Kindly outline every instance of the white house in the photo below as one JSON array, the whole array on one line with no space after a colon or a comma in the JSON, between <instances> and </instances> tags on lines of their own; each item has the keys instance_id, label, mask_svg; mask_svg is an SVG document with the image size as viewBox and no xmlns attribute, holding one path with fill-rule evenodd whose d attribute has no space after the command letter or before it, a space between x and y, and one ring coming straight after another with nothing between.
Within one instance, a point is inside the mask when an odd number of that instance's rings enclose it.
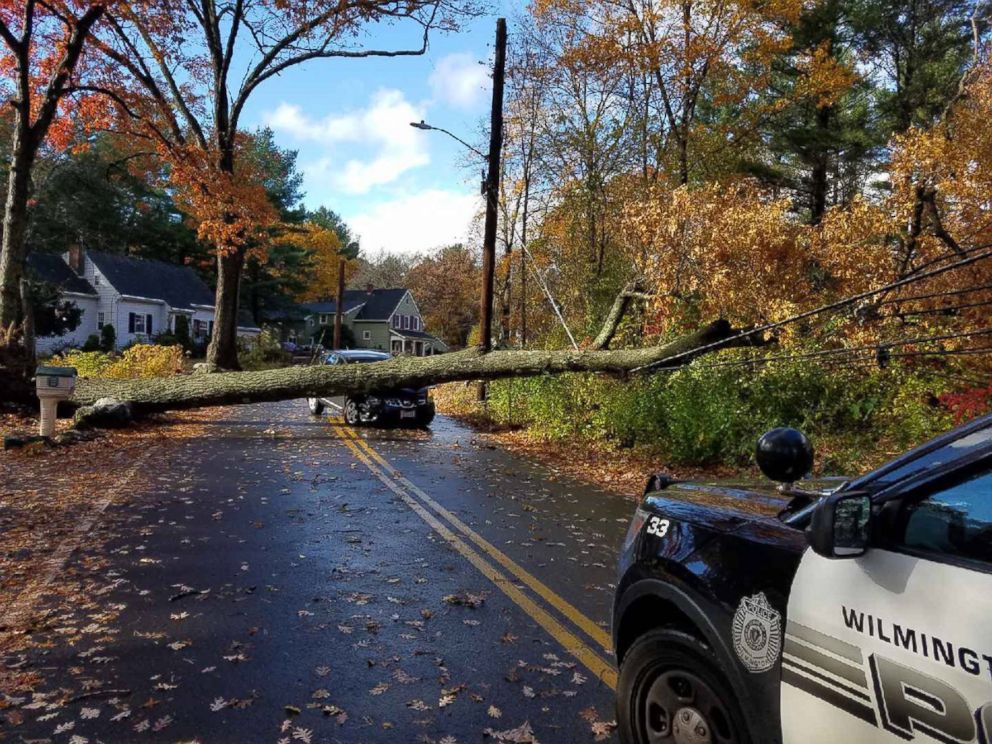
<instances>
[{"instance_id":1,"label":"white house","mask_svg":"<svg viewBox=\"0 0 992 744\"><path fill-rule=\"evenodd\" d=\"M214 294L190 267L114 254L84 250L79 246L74 246L64 255L33 253L28 257L28 269L33 278L56 285L66 299L72 301L82 312L79 327L64 336L39 338L37 344L38 353L47 353L69 346L79 346L92 334L99 334L106 323L114 326L118 349L136 341L147 341L161 333L174 331L176 318L183 315L188 319L190 332L194 340L205 341L214 328ZM250 319L242 318L238 330L239 336L254 338L261 332Z\"/></svg>"}]
</instances>

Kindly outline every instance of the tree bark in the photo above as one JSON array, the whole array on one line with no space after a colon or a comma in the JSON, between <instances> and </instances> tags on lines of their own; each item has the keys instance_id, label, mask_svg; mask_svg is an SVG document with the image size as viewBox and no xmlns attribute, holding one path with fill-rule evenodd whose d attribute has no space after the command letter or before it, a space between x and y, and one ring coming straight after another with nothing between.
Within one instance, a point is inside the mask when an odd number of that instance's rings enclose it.
<instances>
[{"instance_id":1,"label":"tree bark","mask_svg":"<svg viewBox=\"0 0 992 744\"><path fill-rule=\"evenodd\" d=\"M25 256L25 237L27 225L27 207L30 185L30 175L35 149L30 141L30 130L22 120L22 114L19 109L16 114L3 221L3 234L0 249L0 326L8 326L12 323L19 323L21 318L20 281L23 275Z\"/></svg>"},{"instance_id":2,"label":"tree bark","mask_svg":"<svg viewBox=\"0 0 992 744\"><path fill-rule=\"evenodd\" d=\"M215 308L214 329L208 349L207 360L214 368L224 370L240 370L237 349L237 333L239 302L240 280L245 257L243 248L235 248L228 251L220 251L218 255L218 275L215 299Z\"/></svg>"},{"instance_id":3,"label":"tree bark","mask_svg":"<svg viewBox=\"0 0 992 744\"><path fill-rule=\"evenodd\" d=\"M592 348L598 350L604 350L608 348L618 329L620 324L630 305L635 300L646 300L652 296L645 293L639 281L635 280L629 283L617 296L604 322L602 329L592 344Z\"/></svg>"},{"instance_id":4,"label":"tree bark","mask_svg":"<svg viewBox=\"0 0 992 744\"><path fill-rule=\"evenodd\" d=\"M351 395L401 387L416 387L453 381L488 380L570 372L587 372L614 375L628 374L646 365L672 360L672 366L684 365L696 356L695 349L724 341L723 345L707 348L705 353L735 344L736 333L726 321L719 320L694 333L659 347L607 351L587 350L503 350L484 353L476 348L438 356L420 357L401 357L370 365L317 365L248 372L236 372L124 381L80 379L72 402L77 405L90 405L99 398L108 397L130 403L136 415L173 410L223 405L255 403L319 396Z\"/></svg>"}]
</instances>

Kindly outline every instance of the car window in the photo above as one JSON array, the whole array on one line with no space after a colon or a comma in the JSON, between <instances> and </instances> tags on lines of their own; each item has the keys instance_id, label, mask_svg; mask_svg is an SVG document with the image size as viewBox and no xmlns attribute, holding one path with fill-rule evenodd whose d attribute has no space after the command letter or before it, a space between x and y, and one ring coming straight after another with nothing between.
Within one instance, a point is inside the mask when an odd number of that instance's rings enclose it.
<instances>
[{"instance_id":1,"label":"car window","mask_svg":"<svg viewBox=\"0 0 992 744\"><path fill-rule=\"evenodd\" d=\"M982 562L992 567L992 471L986 469L953 485L940 489L908 507L902 543L905 547L955 558Z\"/></svg>"}]
</instances>

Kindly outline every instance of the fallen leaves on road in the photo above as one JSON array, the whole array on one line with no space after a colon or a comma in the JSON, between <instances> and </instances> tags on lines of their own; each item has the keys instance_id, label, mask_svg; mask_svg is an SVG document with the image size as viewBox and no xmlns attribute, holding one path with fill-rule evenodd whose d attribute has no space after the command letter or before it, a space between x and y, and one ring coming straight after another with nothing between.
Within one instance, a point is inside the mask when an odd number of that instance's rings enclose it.
<instances>
[{"instance_id":1,"label":"fallen leaves on road","mask_svg":"<svg viewBox=\"0 0 992 744\"><path fill-rule=\"evenodd\" d=\"M518 727L502 731L497 731L487 727L483 732L484 736L493 738L501 744L538 744L538 741L529 723L526 721Z\"/></svg>"}]
</instances>

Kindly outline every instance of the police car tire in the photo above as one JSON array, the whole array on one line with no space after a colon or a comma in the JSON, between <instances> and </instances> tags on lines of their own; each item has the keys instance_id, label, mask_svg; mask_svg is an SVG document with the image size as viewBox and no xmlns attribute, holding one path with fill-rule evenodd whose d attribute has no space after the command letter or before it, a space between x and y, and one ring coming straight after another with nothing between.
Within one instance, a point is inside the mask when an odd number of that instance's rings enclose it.
<instances>
[{"instance_id":1,"label":"police car tire","mask_svg":"<svg viewBox=\"0 0 992 744\"><path fill-rule=\"evenodd\" d=\"M638 738L635 712L637 699L660 673L668 669L678 668L690 671L708 685L724 705L737 740L743 744L750 744L751 740L744 718L727 681L727 676L720 663L707 646L693 636L673 629L662 628L649 631L635 640L625 655L620 668L616 697L618 729L623 744L642 744L646 740Z\"/></svg>"}]
</instances>

